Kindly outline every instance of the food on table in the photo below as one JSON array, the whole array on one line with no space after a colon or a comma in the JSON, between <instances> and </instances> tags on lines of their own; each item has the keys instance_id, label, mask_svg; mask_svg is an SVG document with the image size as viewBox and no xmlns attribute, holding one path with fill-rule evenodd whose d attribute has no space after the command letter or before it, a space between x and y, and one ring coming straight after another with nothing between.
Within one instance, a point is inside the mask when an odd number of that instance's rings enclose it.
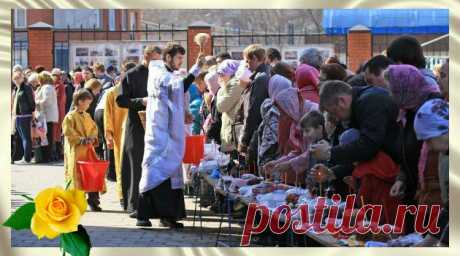
<instances>
[{"instance_id":1,"label":"food on table","mask_svg":"<svg viewBox=\"0 0 460 256\"><path fill-rule=\"evenodd\" d=\"M293 204L295 206L297 203L300 196L296 194L292 193L288 194L287 194L286 198L286 202L289 204Z\"/></svg>"},{"instance_id":2,"label":"food on table","mask_svg":"<svg viewBox=\"0 0 460 256\"><path fill-rule=\"evenodd\" d=\"M252 190L253 194L257 195L260 194L264 194L272 192L275 190L275 185L272 183L266 182L265 182L255 185Z\"/></svg>"}]
</instances>

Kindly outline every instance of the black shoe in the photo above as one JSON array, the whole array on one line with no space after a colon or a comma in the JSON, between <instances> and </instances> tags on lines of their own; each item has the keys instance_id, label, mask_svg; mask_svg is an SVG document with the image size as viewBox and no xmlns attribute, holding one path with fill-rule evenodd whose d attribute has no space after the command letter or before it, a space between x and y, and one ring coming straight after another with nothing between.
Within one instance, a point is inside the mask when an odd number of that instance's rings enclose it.
<instances>
[{"instance_id":1,"label":"black shoe","mask_svg":"<svg viewBox=\"0 0 460 256\"><path fill-rule=\"evenodd\" d=\"M121 208L123 211L127 211L126 210L124 206L124 200L122 199L121 198L120 203Z\"/></svg>"},{"instance_id":2,"label":"black shoe","mask_svg":"<svg viewBox=\"0 0 460 256\"><path fill-rule=\"evenodd\" d=\"M151 227L152 225L152 224L148 219L146 220L140 220L138 219L136 223L136 226L141 227Z\"/></svg>"},{"instance_id":3,"label":"black shoe","mask_svg":"<svg viewBox=\"0 0 460 256\"><path fill-rule=\"evenodd\" d=\"M137 214L138 216L137 211L133 211L135 212L131 212L129 215L130 218L137 219Z\"/></svg>"},{"instance_id":4,"label":"black shoe","mask_svg":"<svg viewBox=\"0 0 460 256\"><path fill-rule=\"evenodd\" d=\"M97 212L101 212L102 210L102 208L100 206L96 205L92 205L90 204L89 206L91 211Z\"/></svg>"},{"instance_id":5,"label":"black shoe","mask_svg":"<svg viewBox=\"0 0 460 256\"><path fill-rule=\"evenodd\" d=\"M87 201L88 206L89 206L91 211L98 212L102 211L101 207L99 206L100 204L99 200L92 199L88 198Z\"/></svg>"},{"instance_id":6,"label":"black shoe","mask_svg":"<svg viewBox=\"0 0 460 256\"><path fill-rule=\"evenodd\" d=\"M178 221L167 219L160 219L160 227L166 227L174 229L180 229L184 228L184 225L181 223L176 222Z\"/></svg>"}]
</instances>

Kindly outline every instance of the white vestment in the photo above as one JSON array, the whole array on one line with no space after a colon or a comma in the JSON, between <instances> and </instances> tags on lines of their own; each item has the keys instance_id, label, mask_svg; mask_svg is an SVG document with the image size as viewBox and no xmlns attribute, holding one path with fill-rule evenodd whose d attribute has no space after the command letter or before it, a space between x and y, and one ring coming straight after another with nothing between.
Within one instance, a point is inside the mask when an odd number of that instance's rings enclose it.
<instances>
[{"instance_id":1,"label":"white vestment","mask_svg":"<svg viewBox=\"0 0 460 256\"><path fill-rule=\"evenodd\" d=\"M184 95L183 78L168 71L162 61L152 61L149 65L149 72L147 89L148 93L148 98L146 110L146 119L145 146L142 165L142 174L139 186L140 193L143 193L156 187L169 178L171 178L171 185L172 189L179 189L183 188L183 182L182 163L185 147L184 99Z\"/></svg>"}]
</instances>

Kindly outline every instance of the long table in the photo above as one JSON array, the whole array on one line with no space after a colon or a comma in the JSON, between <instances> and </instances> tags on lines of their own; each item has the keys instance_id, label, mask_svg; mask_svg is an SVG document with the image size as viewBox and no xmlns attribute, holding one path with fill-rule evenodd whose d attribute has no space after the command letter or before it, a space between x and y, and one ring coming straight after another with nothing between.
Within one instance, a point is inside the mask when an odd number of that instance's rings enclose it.
<instances>
[{"instance_id":1,"label":"long table","mask_svg":"<svg viewBox=\"0 0 460 256\"><path fill-rule=\"evenodd\" d=\"M233 198L231 199L237 199L241 202L246 205L249 205L250 201L246 198L242 197L238 194L225 191L223 189L216 187L218 180L211 177L208 174L204 173L200 173L201 177L210 185L214 187L215 192L223 196L228 197L228 196ZM316 242L326 247L339 247L341 246L336 238L332 236L332 235L328 233L324 233L318 234L311 231L310 231L306 233L307 236Z\"/></svg>"}]
</instances>

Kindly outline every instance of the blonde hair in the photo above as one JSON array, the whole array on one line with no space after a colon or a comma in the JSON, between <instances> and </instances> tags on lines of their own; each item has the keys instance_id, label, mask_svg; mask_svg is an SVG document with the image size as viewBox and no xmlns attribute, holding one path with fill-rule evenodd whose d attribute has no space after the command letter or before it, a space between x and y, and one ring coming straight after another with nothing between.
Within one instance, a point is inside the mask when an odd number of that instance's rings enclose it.
<instances>
[{"instance_id":1,"label":"blonde hair","mask_svg":"<svg viewBox=\"0 0 460 256\"><path fill-rule=\"evenodd\" d=\"M84 84L84 88L89 90L93 92L94 91L102 88L102 86L101 84L97 79L93 78L89 80Z\"/></svg>"},{"instance_id":2,"label":"blonde hair","mask_svg":"<svg viewBox=\"0 0 460 256\"><path fill-rule=\"evenodd\" d=\"M93 66L93 68L96 72L96 70L99 71L103 72L105 71L105 67L104 64L103 64L99 62L95 63Z\"/></svg>"},{"instance_id":3,"label":"blonde hair","mask_svg":"<svg viewBox=\"0 0 460 256\"><path fill-rule=\"evenodd\" d=\"M266 57L266 52L264 48L263 48L261 44L251 44L244 49L243 54L243 55L249 59L251 59L255 56L259 61L264 61Z\"/></svg>"},{"instance_id":4,"label":"blonde hair","mask_svg":"<svg viewBox=\"0 0 460 256\"><path fill-rule=\"evenodd\" d=\"M39 73L38 78L40 85L49 84L53 85L54 81L50 73L46 71L43 71Z\"/></svg>"}]
</instances>

